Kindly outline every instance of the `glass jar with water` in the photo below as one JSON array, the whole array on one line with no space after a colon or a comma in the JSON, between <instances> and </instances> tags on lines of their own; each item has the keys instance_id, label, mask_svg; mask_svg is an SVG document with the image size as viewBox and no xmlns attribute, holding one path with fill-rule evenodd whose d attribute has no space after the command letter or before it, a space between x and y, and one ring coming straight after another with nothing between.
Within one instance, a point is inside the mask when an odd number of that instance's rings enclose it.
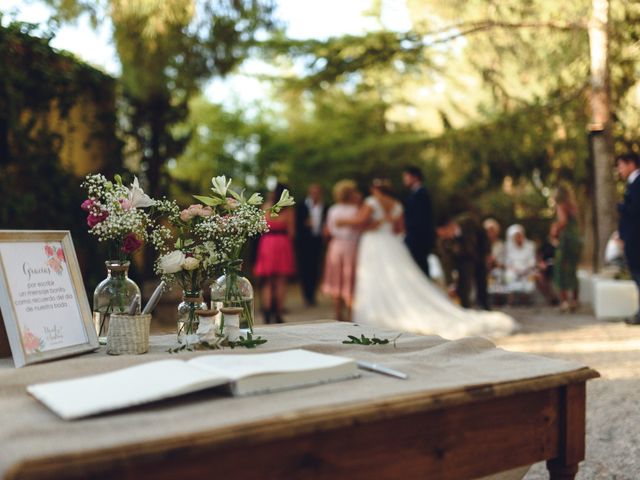
<instances>
[{"instance_id":1,"label":"glass jar with water","mask_svg":"<svg viewBox=\"0 0 640 480\"><path fill-rule=\"evenodd\" d=\"M141 293L138 285L128 277L128 273L130 261L123 261L111 260L105 262L108 274L106 278L98 284L94 292L93 303L93 320L97 335L101 344L106 344L106 338L108 334L109 322L109 318L112 313L127 313L140 314Z\"/></svg>"},{"instance_id":2,"label":"glass jar with water","mask_svg":"<svg viewBox=\"0 0 640 480\"><path fill-rule=\"evenodd\" d=\"M224 316L221 312L222 308L231 308L236 307L241 309L240 314L240 328L253 332L254 316L254 291L250 281L239 273L237 269L226 269L224 275L220 276L211 286L211 308L218 311L216 323L220 331L224 333Z\"/></svg>"}]
</instances>

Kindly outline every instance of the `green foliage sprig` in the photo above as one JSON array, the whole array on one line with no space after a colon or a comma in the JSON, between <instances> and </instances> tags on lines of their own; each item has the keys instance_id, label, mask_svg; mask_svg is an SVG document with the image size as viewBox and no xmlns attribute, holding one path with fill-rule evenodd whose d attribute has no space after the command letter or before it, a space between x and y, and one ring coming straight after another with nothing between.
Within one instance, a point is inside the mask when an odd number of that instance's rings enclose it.
<instances>
[{"instance_id":1,"label":"green foliage sprig","mask_svg":"<svg viewBox=\"0 0 640 480\"><path fill-rule=\"evenodd\" d=\"M197 344L180 344L170 348L166 351L169 353L178 353L187 351L210 350L220 350L226 347L233 349L242 347L250 349L256 348L258 346L267 343L267 340L259 336L254 337L251 332L247 332L247 337L240 336L238 341L230 341L223 335L217 335L213 341L204 341Z\"/></svg>"},{"instance_id":2,"label":"green foliage sprig","mask_svg":"<svg viewBox=\"0 0 640 480\"><path fill-rule=\"evenodd\" d=\"M227 341L227 345L233 349L237 347L243 347L251 349L256 347L267 342L267 340L259 336L255 337L252 336L251 332L247 332L247 337L240 336L238 341L230 342L232 341Z\"/></svg>"},{"instance_id":3,"label":"green foliage sprig","mask_svg":"<svg viewBox=\"0 0 640 480\"><path fill-rule=\"evenodd\" d=\"M343 344L364 345L385 345L391 342L395 348L396 341L400 336L400 334L394 338L390 339L384 339L378 338L374 335L373 337L367 337L363 334L359 337L348 334L348 340L343 340L342 342Z\"/></svg>"}]
</instances>

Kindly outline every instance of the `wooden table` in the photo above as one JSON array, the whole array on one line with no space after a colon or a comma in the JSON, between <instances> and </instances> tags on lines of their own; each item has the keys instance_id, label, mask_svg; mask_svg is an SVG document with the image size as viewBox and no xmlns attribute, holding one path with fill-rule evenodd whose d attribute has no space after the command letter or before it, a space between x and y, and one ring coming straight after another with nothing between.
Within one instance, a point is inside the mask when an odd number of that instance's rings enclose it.
<instances>
[{"instance_id":1,"label":"wooden table","mask_svg":"<svg viewBox=\"0 0 640 480\"><path fill-rule=\"evenodd\" d=\"M585 382L599 375L586 367L569 372L522 380L437 393L415 393L377 398L336 407L318 408L277 417L149 442L79 454L69 454L31 460L12 470L7 478L151 478L155 480L196 478L369 479L472 479L545 460L552 479L573 479L585 454Z\"/></svg>"}]
</instances>

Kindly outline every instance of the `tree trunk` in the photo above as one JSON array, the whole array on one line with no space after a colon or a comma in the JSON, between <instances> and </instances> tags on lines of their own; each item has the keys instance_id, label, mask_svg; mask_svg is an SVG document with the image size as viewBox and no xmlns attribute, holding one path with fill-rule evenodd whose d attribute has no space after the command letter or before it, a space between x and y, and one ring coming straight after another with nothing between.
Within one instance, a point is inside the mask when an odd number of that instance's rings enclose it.
<instances>
[{"instance_id":1,"label":"tree trunk","mask_svg":"<svg viewBox=\"0 0 640 480\"><path fill-rule=\"evenodd\" d=\"M161 150L163 133L167 127L164 121L166 117L166 111L162 97L157 97L151 99L147 106L150 115L148 117L150 138L149 139L149 156L147 160L147 177L149 184L149 192L151 197L157 199L161 198L167 192L164 192L162 178L162 168L164 161ZM155 252L148 244L145 249L144 262L144 275L145 279L154 277L154 268Z\"/></svg>"},{"instance_id":2,"label":"tree trunk","mask_svg":"<svg viewBox=\"0 0 640 480\"><path fill-rule=\"evenodd\" d=\"M609 237L616 228L617 219L615 215L615 183L613 175L613 144L611 136L610 113L609 68L608 56L609 38L608 32L609 26L609 0L592 0L592 14L589 24L590 56L591 60L591 80L590 101L591 113L590 136L593 155L594 201L595 214L594 237L595 243L594 270L598 271L602 266L606 244Z\"/></svg>"}]
</instances>

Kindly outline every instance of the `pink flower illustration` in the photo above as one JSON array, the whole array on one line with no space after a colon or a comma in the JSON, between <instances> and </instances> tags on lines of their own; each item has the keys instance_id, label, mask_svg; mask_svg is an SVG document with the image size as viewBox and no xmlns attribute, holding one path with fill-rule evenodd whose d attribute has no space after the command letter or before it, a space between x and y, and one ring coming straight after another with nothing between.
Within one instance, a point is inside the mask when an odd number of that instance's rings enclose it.
<instances>
[{"instance_id":1,"label":"pink flower illustration","mask_svg":"<svg viewBox=\"0 0 640 480\"><path fill-rule=\"evenodd\" d=\"M55 273L60 274L61 274L63 270L62 265L60 261L57 257L51 257L48 261L49 266Z\"/></svg>"},{"instance_id":2,"label":"pink flower illustration","mask_svg":"<svg viewBox=\"0 0 640 480\"><path fill-rule=\"evenodd\" d=\"M48 245L45 245L44 250L47 256L49 257L53 256L55 252L52 246Z\"/></svg>"},{"instance_id":3,"label":"pink flower illustration","mask_svg":"<svg viewBox=\"0 0 640 480\"><path fill-rule=\"evenodd\" d=\"M43 344L43 340L36 336L27 328L22 335L22 342L25 349L26 353L35 353L41 351Z\"/></svg>"},{"instance_id":4,"label":"pink flower illustration","mask_svg":"<svg viewBox=\"0 0 640 480\"><path fill-rule=\"evenodd\" d=\"M56 253L56 255L59 261L64 263L65 261L65 257L64 252L62 248L59 248Z\"/></svg>"}]
</instances>

